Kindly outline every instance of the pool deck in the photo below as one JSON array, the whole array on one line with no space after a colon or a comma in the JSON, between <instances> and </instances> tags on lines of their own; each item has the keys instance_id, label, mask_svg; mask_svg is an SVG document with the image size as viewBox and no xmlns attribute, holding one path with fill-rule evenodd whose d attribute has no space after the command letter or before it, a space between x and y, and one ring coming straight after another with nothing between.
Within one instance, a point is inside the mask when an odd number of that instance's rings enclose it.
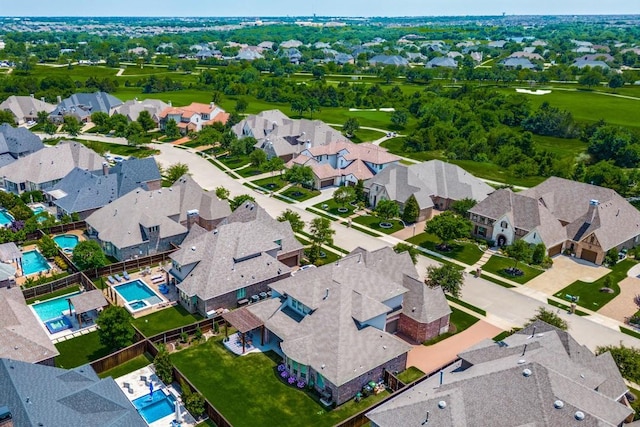
<instances>
[{"instance_id":1,"label":"pool deck","mask_svg":"<svg viewBox=\"0 0 640 427\"><path fill-rule=\"evenodd\" d=\"M96 313L94 312L88 315L93 319L90 324L80 329L77 319L73 316L65 316L70 320L73 327L53 334L50 333L43 321L41 321L38 315L30 304L29 307L43 329L54 344L63 341L84 335L97 330L97 327L95 323Z\"/></svg>"},{"instance_id":2,"label":"pool deck","mask_svg":"<svg viewBox=\"0 0 640 427\"><path fill-rule=\"evenodd\" d=\"M152 364L116 379L116 383L122 388L123 392L128 398L131 401L149 394L149 385L140 379L145 376L149 381L153 382L154 390L163 390L168 393L173 395L180 404L180 411L182 415L181 427L191 427L196 425L196 421L186 410L180 397L180 390L175 385L164 385L156 375ZM150 424L151 427L168 427L172 425L172 421L175 420L175 412ZM131 393L129 389L124 387L125 382L129 385Z\"/></svg>"}]
</instances>

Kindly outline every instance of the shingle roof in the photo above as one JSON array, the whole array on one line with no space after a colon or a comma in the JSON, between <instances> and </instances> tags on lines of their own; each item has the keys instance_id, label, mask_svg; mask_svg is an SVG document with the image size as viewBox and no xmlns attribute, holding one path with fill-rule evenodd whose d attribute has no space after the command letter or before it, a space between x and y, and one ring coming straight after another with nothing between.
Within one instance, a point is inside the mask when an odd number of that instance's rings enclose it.
<instances>
[{"instance_id":1,"label":"shingle roof","mask_svg":"<svg viewBox=\"0 0 640 427\"><path fill-rule=\"evenodd\" d=\"M4 357L31 363L36 363L56 356L60 354L50 340L39 321L27 306L22 293L19 287L6 288L0 288L0 334L0 357Z\"/></svg>"},{"instance_id":2,"label":"shingle roof","mask_svg":"<svg viewBox=\"0 0 640 427\"><path fill-rule=\"evenodd\" d=\"M7 110L11 111L18 121L22 122L26 118L36 118L39 111L44 111L50 114L55 108L55 106L36 98L29 96L17 96L13 95L4 100L0 105L0 110Z\"/></svg>"},{"instance_id":3,"label":"shingle roof","mask_svg":"<svg viewBox=\"0 0 640 427\"><path fill-rule=\"evenodd\" d=\"M425 66L428 68L441 67L454 68L458 68L458 62L454 59L450 57L435 57L429 60Z\"/></svg>"},{"instance_id":4,"label":"shingle roof","mask_svg":"<svg viewBox=\"0 0 640 427\"><path fill-rule=\"evenodd\" d=\"M65 99L51 112L50 117L61 116L68 114L74 114L80 117L81 119L89 116L95 112L103 112L109 114L116 107L122 104L121 100L105 92L96 92L92 93L76 93Z\"/></svg>"},{"instance_id":5,"label":"shingle roof","mask_svg":"<svg viewBox=\"0 0 640 427\"><path fill-rule=\"evenodd\" d=\"M28 363L2 358L0 362L0 394L2 402L10 409L15 426L68 426L142 427L147 425L112 378L99 379L91 367L87 365L70 370Z\"/></svg>"},{"instance_id":6,"label":"shingle roof","mask_svg":"<svg viewBox=\"0 0 640 427\"><path fill-rule=\"evenodd\" d=\"M85 313L92 310L105 307L109 305L105 298L101 290L94 289L94 290L83 292L70 298L69 297L70 301L73 306L76 313L77 314Z\"/></svg>"},{"instance_id":7,"label":"shingle roof","mask_svg":"<svg viewBox=\"0 0 640 427\"><path fill-rule=\"evenodd\" d=\"M392 56L386 55L376 55L369 60L369 64L374 65L380 64L385 65L406 66L409 64L406 58L401 57L396 55Z\"/></svg>"},{"instance_id":8,"label":"shingle roof","mask_svg":"<svg viewBox=\"0 0 640 427\"><path fill-rule=\"evenodd\" d=\"M115 108L115 113L121 114L127 117L131 121L136 121L139 115L143 110L149 112L150 116L156 120L158 119L161 112L170 106L162 100L152 99L145 99L143 100L129 100L123 103L122 105Z\"/></svg>"},{"instance_id":9,"label":"shingle roof","mask_svg":"<svg viewBox=\"0 0 640 427\"><path fill-rule=\"evenodd\" d=\"M14 128L8 124L0 124L0 154L10 153L14 159L37 151L45 147L44 145L38 136L37 136L25 128Z\"/></svg>"}]
</instances>

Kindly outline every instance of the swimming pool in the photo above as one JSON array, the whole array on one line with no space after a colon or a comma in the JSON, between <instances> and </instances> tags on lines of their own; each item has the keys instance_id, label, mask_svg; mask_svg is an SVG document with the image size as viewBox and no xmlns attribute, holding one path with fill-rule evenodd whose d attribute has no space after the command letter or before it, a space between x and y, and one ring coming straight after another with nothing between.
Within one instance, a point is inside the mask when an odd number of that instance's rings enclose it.
<instances>
[{"instance_id":1,"label":"swimming pool","mask_svg":"<svg viewBox=\"0 0 640 427\"><path fill-rule=\"evenodd\" d=\"M167 395L161 390L155 390L151 396L147 395L143 396L132 401L133 405L148 424L150 424L174 413L175 411L175 399L172 395Z\"/></svg>"},{"instance_id":2,"label":"swimming pool","mask_svg":"<svg viewBox=\"0 0 640 427\"><path fill-rule=\"evenodd\" d=\"M136 280L113 287L119 295L125 300L127 308L132 312L134 312L164 301L153 290L140 279L136 279Z\"/></svg>"},{"instance_id":3,"label":"swimming pool","mask_svg":"<svg viewBox=\"0 0 640 427\"><path fill-rule=\"evenodd\" d=\"M6 226L12 223L14 220L13 216L7 211L4 209L0 209L0 225L2 226Z\"/></svg>"},{"instance_id":4,"label":"swimming pool","mask_svg":"<svg viewBox=\"0 0 640 427\"><path fill-rule=\"evenodd\" d=\"M46 322L50 320L59 318L63 315L63 311L69 310L69 304L67 299L80 293L81 292L75 292L66 295L31 305L31 306L41 321Z\"/></svg>"},{"instance_id":5,"label":"swimming pool","mask_svg":"<svg viewBox=\"0 0 640 427\"><path fill-rule=\"evenodd\" d=\"M23 274L28 275L38 273L42 271L46 271L50 269L50 266L44 257L36 250L33 250L22 253L22 264Z\"/></svg>"},{"instance_id":6,"label":"swimming pool","mask_svg":"<svg viewBox=\"0 0 640 427\"><path fill-rule=\"evenodd\" d=\"M68 329L71 329L73 326L70 320L65 316L61 316L61 317L51 320L44 322L49 332L52 334Z\"/></svg>"},{"instance_id":7,"label":"swimming pool","mask_svg":"<svg viewBox=\"0 0 640 427\"><path fill-rule=\"evenodd\" d=\"M60 248L64 250L72 251L79 242L79 238L74 235L65 234L61 235L53 236L53 239Z\"/></svg>"},{"instance_id":8,"label":"swimming pool","mask_svg":"<svg viewBox=\"0 0 640 427\"><path fill-rule=\"evenodd\" d=\"M33 211L34 215L38 215L38 214L46 211L46 207L40 204L36 204L38 205L34 205L30 206L30 209Z\"/></svg>"}]
</instances>

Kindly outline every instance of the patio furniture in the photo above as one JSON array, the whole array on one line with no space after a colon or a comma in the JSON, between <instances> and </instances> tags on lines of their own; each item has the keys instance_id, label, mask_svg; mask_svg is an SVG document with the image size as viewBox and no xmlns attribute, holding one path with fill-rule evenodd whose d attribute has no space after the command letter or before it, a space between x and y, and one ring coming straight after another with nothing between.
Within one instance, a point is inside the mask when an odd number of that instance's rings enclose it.
<instances>
[{"instance_id":1,"label":"patio furniture","mask_svg":"<svg viewBox=\"0 0 640 427\"><path fill-rule=\"evenodd\" d=\"M127 270L123 271L123 275L124 279L128 281L129 279L130 281L130 277L127 271L125 271Z\"/></svg>"},{"instance_id":2,"label":"patio furniture","mask_svg":"<svg viewBox=\"0 0 640 427\"><path fill-rule=\"evenodd\" d=\"M144 382L146 385L148 378L147 380L147 376L141 375L140 377L140 381Z\"/></svg>"},{"instance_id":3,"label":"patio furniture","mask_svg":"<svg viewBox=\"0 0 640 427\"><path fill-rule=\"evenodd\" d=\"M115 274L113 277L119 282L121 282L123 280L121 276L119 274Z\"/></svg>"},{"instance_id":4,"label":"patio furniture","mask_svg":"<svg viewBox=\"0 0 640 427\"><path fill-rule=\"evenodd\" d=\"M128 391L129 394L133 394L134 392L132 387L128 387L127 391Z\"/></svg>"},{"instance_id":5,"label":"patio furniture","mask_svg":"<svg viewBox=\"0 0 640 427\"><path fill-rule=\"evenodd\" d=\"M253 295L249 298L251 298L251 302L254 303L258 301L259 301L259 296L257 295Z\"/></svg>"},{"instance_id":6,"label":"patio furniture","mask_svg":"<svg viewBox=\"0 0 640 427\"><path fill-rule=\"evenodd\" d=\"M123 384L123 388L130 388L130 384L128 382L124 382Z\"/></svg>"},{"instance_id":7,"label":"patio furniture","mask_svg":"<svg viewBox=\"0 0 640 427\"><path fill-rule=\"evenodd\" d=\"M118 282L112 277L114 276L109 275L111 276L108 276L107 280L112 284L114 284Z\"/></svg>"},{"instance_id":8,"label":"patio furniture","mask_svg":"<svg viewBox=\"0 0 640 427\"><path fill-rule=\"evenodd\" d=\"M169 293L169 288L165 286L161 285L158 289L164 295Z\"/></svg>"},{"instance_id":9,"label":"patio furniture","mask_svg":"<svg viewBox=\"0 0 640 427\"><path fill-rule=\"evenodd\" d=\"M267 297L267 293L265 292L260 292L259 295L260 299L266 299Z\"/></svg>"}]
</instances>

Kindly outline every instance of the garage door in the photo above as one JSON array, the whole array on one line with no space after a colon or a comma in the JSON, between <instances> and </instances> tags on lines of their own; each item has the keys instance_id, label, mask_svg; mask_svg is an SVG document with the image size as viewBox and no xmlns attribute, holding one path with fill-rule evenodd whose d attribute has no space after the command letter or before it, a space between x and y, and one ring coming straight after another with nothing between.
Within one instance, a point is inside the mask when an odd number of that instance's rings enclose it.
<instances>
[{"instance_id":1,"label":"garage door","mask_svg":"<svg viewBox=\"0 0 640 427\"><path fill-rule=\"evenodd\" d=\"M548 256L552 257L553 256L561 253L562 248L562 244L560 244L549 248L548 252Z\"/></svg>"},{"instance_id":2,"label":"garage door","mask_svg":"<svg viewBox=\"0 0 640 427\"><path fill-rule=\"evenodd\" d=\"M385 331L392 334L396 333L398 329L398 325L399 321L398 318L387 323L386 326Z\"/></svg>"},{"instance_id":3,"label":"garage door","mask_svg":"<svg viewBox=\"0 0 640 427\"><path fill-rule=\"evenodd\" d=\"M281 262L289 267L292 267L297 265L299 260L298 257L297 253L296 255L291 256L286 258L281 259L277 259Z\"/></svg>"},{"instance_id":4,"label":"garage door","mask_svg":"<svg viewBox=\"0 0 640 427\"><path fill-rule=\"evenodd\" d=\"M597 258L597 252L584 249L583 249L581 253L581 258L588 261L595 263Z\"/></svg>"},{"instance_id":5,"label":"garage door","mask_svg":"<svg viewBox=\"0 0 640 427\"><path fill-rule=\"evenodd\" d=\"M330 186L332 186L334 184L334 180L332 179L328 179L330 180L325 180L320 182L320 187L323 188Z\"/></svg>"}]
</instances>

